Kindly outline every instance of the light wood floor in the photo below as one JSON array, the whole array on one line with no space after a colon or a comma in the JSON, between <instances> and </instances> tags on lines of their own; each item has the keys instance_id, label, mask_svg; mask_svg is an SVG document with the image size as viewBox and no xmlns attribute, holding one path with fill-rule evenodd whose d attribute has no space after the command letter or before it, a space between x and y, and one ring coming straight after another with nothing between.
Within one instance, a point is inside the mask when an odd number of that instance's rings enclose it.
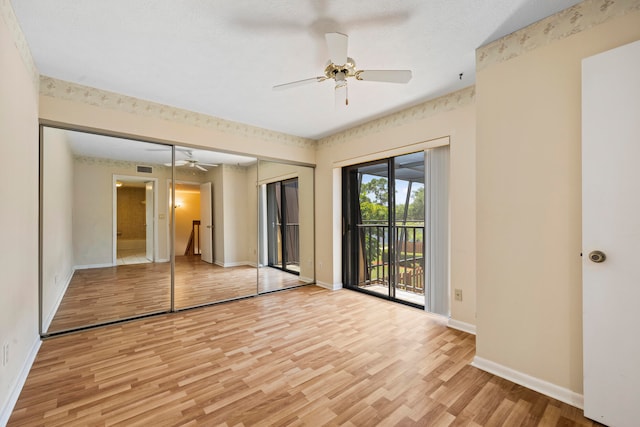
<instances>
[{"instance_id":1,"label":"light wood floor","mask_svg":"<svg viewBox=\"0 0 640 427\"><path fill-rule=\"evenodd\" d=\"M144 263L111 267L77 270L74 275L47 332L57 332L170 310L170 263ZM199 256L176 256L175 273L175 308L180 309L257 294L259 290L263 292L301 285L297 276L271 268L261 268L258 288L258 273L255 268L246 266L230 267L225 268L201 261Z\"/></svg>"},{"instance_id":2,"label":"light wood floor","mask_svg":"<svg viewBox=\"0 0 640 427\"><path fill-rule=\"evenodd\" d=\"M331 425L372 426L377 425L464 426L552 426L593 425L581 411L470 366L475 350L475 336L447 328L443 320L416 309L347 290L331 292L312 285L287 291L85 331L44 341L8 425L13 426L170 426Z\"/></svg>"}]
</instances>

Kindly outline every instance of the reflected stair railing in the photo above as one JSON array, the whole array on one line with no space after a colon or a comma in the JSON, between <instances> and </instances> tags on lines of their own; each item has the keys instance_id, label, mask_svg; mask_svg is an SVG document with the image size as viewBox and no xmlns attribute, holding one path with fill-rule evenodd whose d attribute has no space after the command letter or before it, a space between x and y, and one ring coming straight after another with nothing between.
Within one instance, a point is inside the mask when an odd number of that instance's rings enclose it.
<instances>
[{"instance_id":1,"label":"reflected stair railing","mask_svg":"<svg viewBox=\"0 0 640 427\"><path fill-rule=\"evenodd\" d=\"M200 228L201 220L193 220L191 233L185 250L184 255L201 255L200 242Z\"/></svg>"}]
</instances>

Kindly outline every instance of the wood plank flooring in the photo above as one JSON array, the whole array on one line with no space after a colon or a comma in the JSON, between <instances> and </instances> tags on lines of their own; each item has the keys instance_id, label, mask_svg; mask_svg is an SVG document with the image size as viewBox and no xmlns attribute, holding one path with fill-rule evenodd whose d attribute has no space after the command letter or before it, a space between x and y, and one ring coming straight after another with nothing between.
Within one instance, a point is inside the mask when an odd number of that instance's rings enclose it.
<instances>
[{"instance_id":1,"label":"wood plank flooring","mask_svg":"<svg viewBox=\"0 0 640 427\"><path fill-rule=\"evenodd\" d=\"M243 426L258 425L301 426L341 425L354 426L396 425L443 426L518 426L595 426L582 416L582 411L469 366L475 351L475 336L447 328L443 320L422 311L347 290L331 292L312 285L262 296L94 329L44 341L8 425L13 426Z\"/></svg>"},{"instance_id":2,"label":"wood plank flooring","mask_svg":"<svg viewBox=\"0 0 640 427\"><path fill-rule=\"evenodd\" d=\"M80 270L75 272L56 314L49 327L48 332L61 331L170 310L170 263L144 263L138 264ZM245 266L223 268L214 264L209 264L201 261L199 256L176 256L175 279L175 305L178 309L253 295L258 292L258 285L263 292L301 285L297 276L271 268L261 268L259 286L256 268Z\"/></svg>"}]
</instances>

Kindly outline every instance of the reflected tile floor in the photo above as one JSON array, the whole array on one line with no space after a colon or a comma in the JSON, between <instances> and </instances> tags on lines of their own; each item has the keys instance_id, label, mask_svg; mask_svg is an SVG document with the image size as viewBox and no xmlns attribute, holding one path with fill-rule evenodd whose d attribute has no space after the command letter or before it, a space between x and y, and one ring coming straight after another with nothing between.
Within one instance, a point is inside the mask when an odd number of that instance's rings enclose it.
<instances>
[{"instance_id":1,"label":"reflected tile floor","mask_svg":"<svg viewBox=\"0 0 640 427\"><path fill-rule=\"evenodd\" d=\"M137 249L131 250L117 250L117 265L124 265L135 264L150 263L151 261L146 258L146 253Z\"/></svg>"}]
</instances>

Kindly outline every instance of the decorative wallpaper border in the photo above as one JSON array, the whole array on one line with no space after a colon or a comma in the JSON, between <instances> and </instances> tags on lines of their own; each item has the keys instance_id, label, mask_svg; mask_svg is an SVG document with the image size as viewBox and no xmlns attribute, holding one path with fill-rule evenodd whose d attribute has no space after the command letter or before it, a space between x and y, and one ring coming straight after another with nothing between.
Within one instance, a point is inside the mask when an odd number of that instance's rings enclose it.
<instances>
[{"instance_id":1,"label":"decorative wallpaper border","mask_svg":"<svg viewBox=\"0 0 640 427\"><path fill-rule=\"evenodd\" d=\"M277 142L285 145L306 148L315 147L315 140L298 137L245 124L226 120L208 115L136 98L45 76L40 76L40 95L79 102L90 105L180 123L203 128L214 129L222 132L269 141Z\"/></svg>"},{"instance_id":2,"label":"decorative wallpaper border","mask_svg":"<svg viewBox=\"0 0 640 427\"><path fill-rule=\"evenodd\" d=\"M325 148L342 143L352 138L364 136L381 131L388 128L400 126L444 112L449 111L471 104L475 98L475 86L468 87L428 101L418 105L363 124L324 138L318 141L318 148Z\"/></svg>"},{"instance_id":3,"label":"decorative wallpaper border","mask_svg":"<svg viewBox=\"0 0 640 427\"><path fill-rule=\"evenodd\" d=\"M139 161L135 162L124 160L119 160L86 156L78 155L74 155L73 158L75 162L90 166L98 166L122 169L130 169L130 173L134 175L141 175L136 171L137 165L152 166L156 171L152 176L157 178L157 170L161 171L166 175L166 178L170 178L171 172L171 167L161 164L150 162ZM188 179L193 176L204 177L207 173L198 169L184 168L176 168L176 179Z\"/></svg>"},{"instance_id":4,"label":"decorative wallpaper border","mask_svg":"<svg viewBox=\"0 0 640 427\"><path fill-rule=\"evenodd\" d=\"M171 168L164 165L150 162L135 162L124 160L119 160L79 155L74 155L73 158L76 163L92 166L103 166L113 168L119 168L124 169L131 168L134 172L137 165L146 165L163 170Z\"/></svg>"},{"instance_id":5,"label":"decorative wallpaper border","mask_svg":"<svg viewBox=\"0 0 640 427\"><path fill-rule=\"evenodd\" d=\"M18 22L17 18L9 0L0 0L0 16L4 21L13 37L14 43L26 67L31 75L34 87L38 88L39 80L39 73L37 69L24 34Z\"/></svg>"},{"instance_id":6,"label":"decorative wallpaper border","mask_svg":"<svg viewBox=\"0 0 640 427\"><path fill-rule=\"evenodd\" d=\"M640 0L585 0L585 1L565 10L552 15L513 33L477 49L476 54L476 70L478 71L490 65L506 61L527 52L589 29L603 23L612 18L636 11L640 11Z\"/></svg>"}]
</instances>

